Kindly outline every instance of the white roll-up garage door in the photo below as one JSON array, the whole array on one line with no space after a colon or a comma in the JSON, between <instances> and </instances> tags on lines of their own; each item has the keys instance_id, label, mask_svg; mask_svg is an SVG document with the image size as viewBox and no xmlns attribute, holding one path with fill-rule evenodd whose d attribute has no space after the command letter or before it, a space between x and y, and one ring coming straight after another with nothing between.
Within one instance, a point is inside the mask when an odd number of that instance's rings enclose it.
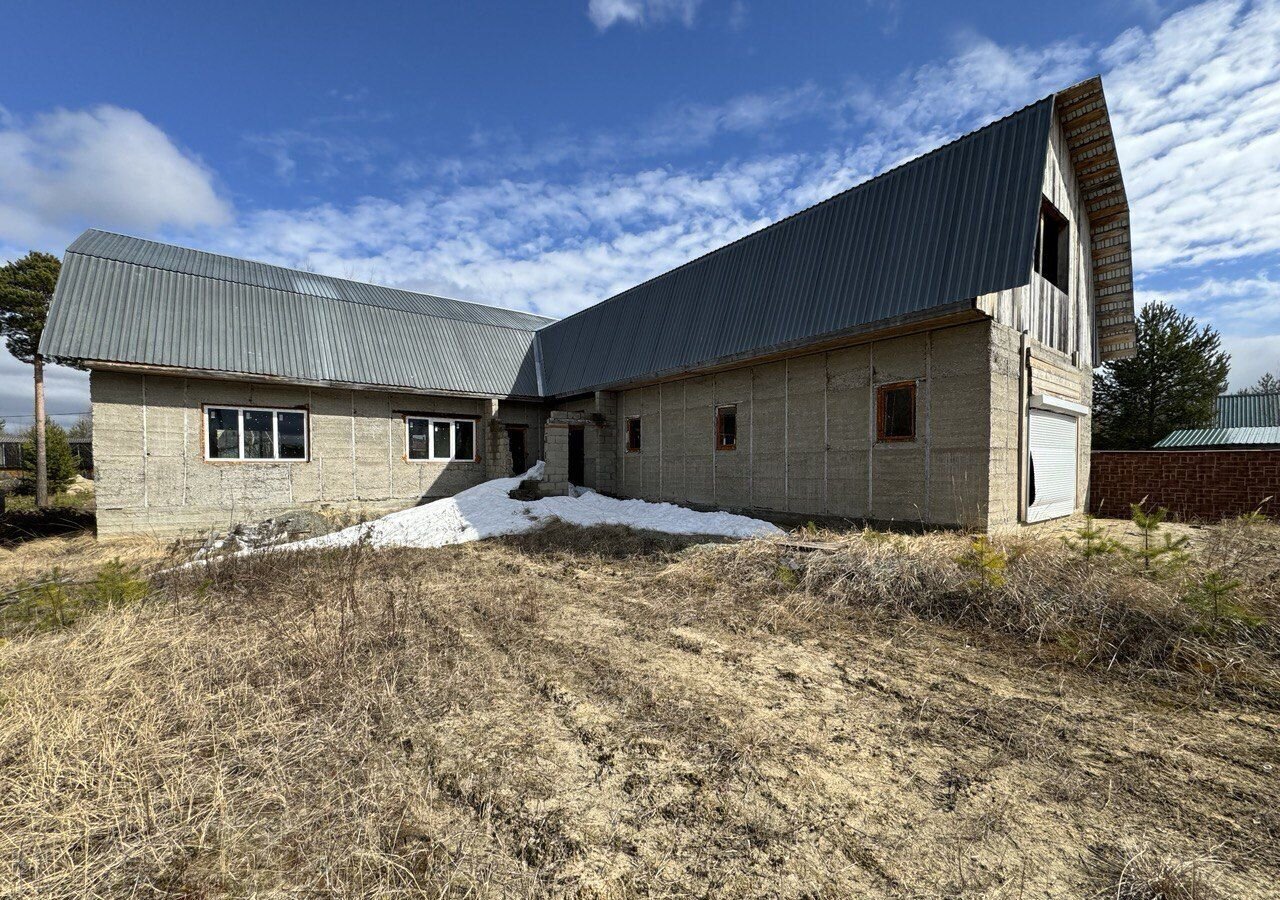
<instances>
[{"instance_id":1,"label":"white roll-up garage door","mask_svg":"<svg viewBox=\"0 0 1280 900\"><path fill-rule=\"evenodd\" d=\"M1030 465L1027 520L1032 522L1070 515L1074 510L1076 493L1078 421L1077 417L1031 408L1029 426Z\"/></svg>"}]
</instances>

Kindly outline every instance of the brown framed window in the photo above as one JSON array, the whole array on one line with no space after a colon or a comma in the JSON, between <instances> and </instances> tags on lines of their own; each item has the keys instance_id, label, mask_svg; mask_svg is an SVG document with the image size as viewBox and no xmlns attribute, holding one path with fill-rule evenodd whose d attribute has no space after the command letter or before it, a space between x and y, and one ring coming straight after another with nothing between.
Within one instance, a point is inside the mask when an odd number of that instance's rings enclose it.
<instances>
[{"instance_id":1,"label":"brown framed window","mask_svg":"<svg viewBox=\"0 0 1280 900\"><path fill-rule=\"evenodd\" d=\"M914 441L916 436L916 383L911 381L880 385L877 391L877 441L882 442L907 442Z\"/></svg>"},{"instance_id":2,"label":"brown framed window","mask_svg":"<svg viewBox=\"0 0 1280 900\"><path fill-rule=\"evenodd\" d=\"M641 449L641 419L638 417L629 417L626 421L626 452L639 452Z\"/></svg>"},{"instance_id":3,"label":"brown framed window","mask_svg":"<svg viewBox=\"0 0 1280 900\"><path fill-rule=\"evenodd\" d=\"M728 451L736 449L736 405L728 405L716 408L716 449Z\"/></svg>"}]
</instances>

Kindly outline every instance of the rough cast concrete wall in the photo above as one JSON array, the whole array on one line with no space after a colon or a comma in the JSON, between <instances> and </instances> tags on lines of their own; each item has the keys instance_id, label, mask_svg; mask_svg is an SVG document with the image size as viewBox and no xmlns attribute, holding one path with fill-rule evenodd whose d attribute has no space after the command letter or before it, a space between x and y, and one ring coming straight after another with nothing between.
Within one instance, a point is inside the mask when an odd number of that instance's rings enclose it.
<instances>
[{"instance_id":1,"label":"rough cast concrete wall","mask_svg":"<svg viewBox=\"0 0 1280 900\"><path fill-rule=\"evenodd\" d=\"M730 508L759 509L807 515L984 526L988 500L991 356L989 323L979 322L619 392L617 402L615 446L619 494ZM917 382L917 440L911 444L875 442L875 390L877 385L906 380ZM735 451L716 451L714 444L716 407L737 405L738 441ZM641 452L625 451L625 418L641 416L643 440Z\"/></svg>"},{"instance_id":2,"label":"rough cast concrete wall","mask_svg":"<svg viewBox=\"0 0 1280 900\"><path fill-rule=\"evenodd\" d=\"M326 389L97 371L91 373L98 528L101 535L135 531L163 533L218 527L266 518L290 509L302 508L381 512L410 506L425 498L451 495L485 479L484 463L409 462L406 458L405 429L399 410L483 415L487 401L417 395ZM205 461L202 404L308 407L312 458L305 462Z\"/></svg>"}]
</instances>

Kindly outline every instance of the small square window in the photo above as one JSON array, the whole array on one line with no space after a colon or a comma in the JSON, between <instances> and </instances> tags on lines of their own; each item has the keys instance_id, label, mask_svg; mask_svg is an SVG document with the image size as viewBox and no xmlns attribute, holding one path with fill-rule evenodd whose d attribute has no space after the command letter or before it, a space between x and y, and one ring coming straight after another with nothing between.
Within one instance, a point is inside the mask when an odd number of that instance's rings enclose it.
<instances>
[{"instance_id":1,"label":"small square window","mask_svg":"<svg viewBox=\"0 0 1280 900\"><path fill-rule=\"evenodd\" d=\"M640 417L632 417L627 419L626 424L626 448L627 452L639 452L641 449L641 421Z\"/></svg>"},{"instance_id":2,"label":"small square window","mask_svg":"<svg viewBox=\"0 0 1280 900\"><path fill-rule=\"evenodd\" d=\"M880 386L877 392L877 440L881 442L907 442L915 440L915 424L916 386L914 382L901 382Z\"/></svg>"},{"instance_id":3,"label":"small square window","mask_svg":"<svg viewBox=\"0 0 1280 900\"><path fill-rule=\"evenodd\" d=\"M718 407L716 413L716 449L721 450L734 450L736 446L736 405Z\"/></svg>"}]
</instances>

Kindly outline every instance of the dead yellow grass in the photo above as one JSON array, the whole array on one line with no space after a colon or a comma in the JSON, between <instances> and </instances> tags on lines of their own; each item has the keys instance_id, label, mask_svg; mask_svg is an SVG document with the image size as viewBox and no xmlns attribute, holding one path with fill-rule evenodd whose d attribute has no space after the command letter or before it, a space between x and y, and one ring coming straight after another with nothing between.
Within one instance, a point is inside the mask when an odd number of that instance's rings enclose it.
<instances>
[{"instance_id":1,"label":"dead yellow grass","mask_svg":"<svg viewBox=\"0 0 1280 900\"><path fill-rule=\"evenodd\" d=\"M766 542L682 548L682 541L615 530L554 529L544 534L431 551L346 551L235 560L165 576L150 601L87 615L69 629L14 636L0 648L0 897L688 897L1268 897L1280 875L1280 717L1265 695L1204 693L1214 683L1180 671L1156 680L1139 660L1087 667L1067 649L941 603L914 606L902 599L958 577L946 567L964 540L947 536L869 541L854 536L844 552L807 563Z\"/></svg>"}]
</instances>

